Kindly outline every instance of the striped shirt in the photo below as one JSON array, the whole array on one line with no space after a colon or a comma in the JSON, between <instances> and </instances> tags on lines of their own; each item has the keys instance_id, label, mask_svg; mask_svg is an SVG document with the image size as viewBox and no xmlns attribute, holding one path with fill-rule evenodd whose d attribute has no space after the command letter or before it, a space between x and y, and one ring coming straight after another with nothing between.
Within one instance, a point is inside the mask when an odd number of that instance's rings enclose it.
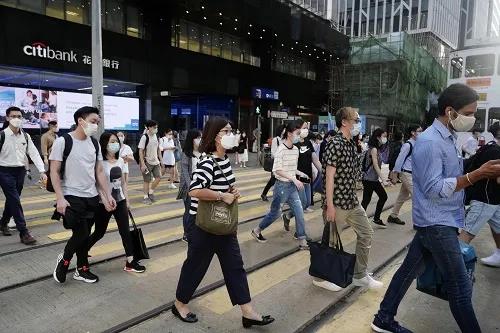
<instances>
[{"instance_id":1,"label":"striped shirt","mask_svg":"<svg viewBox=\"0 0 500 333\"><path fill-rule=\"evenodd\" d=\"M228 192L229 186L230 185L234 186L235 181L235 177L232 170L229 158L226 155L223 159L214 157L207 155L203 155L192 175L192 179L189 190L202 189L210 189L215 191ZM190 215L196 215L198 204L198 198L191 197ZM214 162L214 160L220 165L220 170ZM222 169L224 174L220 173Z\"/></svg>"},{"instance_id":2,"label":"striped shirt","mask_svg":"<svg viewBox=\"0 0 500 333\"><path fill-rule=\"evenodd\" d=\"M294 145L290 148L285 145L283 142L277 149L274 157L273 172L276 178L277 179L284 182L289 182L290 180L282 177L276 174L276 171L281 171L287 174L290 178L295 178L296 173L298 164L299 153L299 149Z\"/></svg>"}]
</instances>

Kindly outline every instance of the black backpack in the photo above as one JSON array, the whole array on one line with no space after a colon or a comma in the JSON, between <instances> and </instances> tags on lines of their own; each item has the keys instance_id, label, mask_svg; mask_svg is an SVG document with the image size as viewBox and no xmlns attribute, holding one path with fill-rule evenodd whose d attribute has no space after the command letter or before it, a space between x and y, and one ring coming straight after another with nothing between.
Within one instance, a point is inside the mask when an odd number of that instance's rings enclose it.
<instances>
[{"instance_id":1,"label":"black backpack","mask_svg":"<svg viewBox=\"0 0 500 333\"><path fill-rule=\"evenodd\" d=\"M139 149L137 146L137 148L134 152L133 156L137 163L140 164L140 160ZM144 134L140 137L144 136L146 137L145 141L144 152L144 156L146 156L146 153L147 147L149 143L149 136L146 134ZM160 144L160 140L158 140L159 145ZM139 141L140 143L140 140Z\"/></svg>"},{"instance_id":2,"label":"black backpack","mask_svg":"<svg viewBox=\"0 0 500 333\"><path fill-rule=\"evenodd\" d=\"M66 165L66 161L68 157L71 152L73 144L73 140L70 134L68 133L61 136L64 138L65 144L64 142L63 158L60 169L60 179L62 180L64 176L65 167ZM49 169L47 172L47 179L46 190L50 192L55 192L52 183L50 173L50 162L49 164ZM98 160L99 149L100 149L98 141L94 137L90 137L95 149L96 159L96 164Z\"/></svg>"},{"instance_id":3,"label":"black backpack","mask_svg":"<svg viewBox=\"0 0 500 333\"><path fill-rule=\"evenodd\" d=\"M370 147L364 154L363 156L361 168L363 173L365 173L368 171L372 164L371 151L371 149L374 147ZM366 160L370 159L369 160L369 161Z\"/></svg>"},{"instance_id":4,"label":"black backpack","mask_svg":"<svg viewBox=\"0 0 500 333\"><path fill-rule=\"evenodd\" d=\"M464 159L463 166L464 171L464 175L478 169L481 165L478 164L477 160L483 153L486 154L488 150L496 145L495 141L490 141L478 149L475 154L467 159ZM471 191L474 186L470 186L465 189L464 204L469 206L471 199L472 194Z\"/></svg>"}]
</instances>

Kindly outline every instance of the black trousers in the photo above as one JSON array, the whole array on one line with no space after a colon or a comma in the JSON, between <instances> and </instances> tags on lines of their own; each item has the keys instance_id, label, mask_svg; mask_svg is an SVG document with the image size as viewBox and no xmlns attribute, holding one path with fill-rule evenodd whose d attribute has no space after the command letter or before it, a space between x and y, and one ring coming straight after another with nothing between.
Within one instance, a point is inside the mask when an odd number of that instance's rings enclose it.
<instances>
[{"instance_id":1,"label":"black trousers","mask_svg":"<svg viewBox=\"0 0 500 333\"><path fill-rule=\"evenodd\" d=\"M262 193L262 195L267 196L267 194L271 187L275 185L276 179L273 173L271 173L271 176Z\"/></svg>"},{"instance_id":2,"label":"black trousers","mask_svg":"<svg viewBox=\"0 0 500 333\"><path fill-rule=\"evenodd\" d=\"M362 182L364 187L363 192L363 197L361 205L366 210L371 200L373 192L375 192L379 198L376 206L376 210L374 216L375 220L379 219L386 201L388 200L387 194L382 184L378 181L371 181L363 180Z\"/></svg>"},{"instance_id":3,"label":"black trousers","mask_svg":"<svg viewBox=\"0 0 500 333\"><path fill-rule=\"evenodd\" d=\"M25 167L0 167L0 187L1 187L5 197L5 205L0 224L3 226L7 225L11 217L13 217L16 224L16 227L19 232L21 237L28 232L22 207L20 198L23 188L26 171Z\"/></svg>"},{"instance_id":4,"label":"black trousers","mask_svg":"<svg viewBox=\"0 0 500 333\"><path fill-rule=\"evenodd\" d=\"M225 282L231 301L233 305L242 305L250 302L251 300L246 273L243 267L243 262L236 234L221 236L210 234L200 229L198 226L194 225L190 232L187 257L183 264L176 292L176 298L181 302L185 304L189 303L195 291L202 280L208 269L214 254L218 257L222 270ZM195 219L195 215L190 216Z\"/></svg>"},{"instance_id":5,"label":"black trousers","mask_svg":"<svg viewBox=\"0 0 500 333\"><path fill-rule=\"evenodd\" d=\"M133 256L133 242L130 234L128 210L126 200L119 201L115 210L111 212L108 212L103 204L99 204L95 220L95 227L94 232L90 235L88 243L88 251L105 235L111 216L115 218L125 251L126 256Z\"/></svg>"},{"instance_id":6,"label":"black trousers","mask_svg":"<svg viewBox=\"0 0 500 333\"><path fill-rule=\"evenodd\" d=\"M87 198L72 196L64 196L71 206L66 207L66 212L64 216L63 221L65 228L72 229L72 235L65 246L63 258L66 260L70 261L75 253L77 257L77 267L80 268L89 265L88 260L88 243L91 227L94 222L95 215L97 212L99 201L99 197Z\"/></svg>"}]
</instances>

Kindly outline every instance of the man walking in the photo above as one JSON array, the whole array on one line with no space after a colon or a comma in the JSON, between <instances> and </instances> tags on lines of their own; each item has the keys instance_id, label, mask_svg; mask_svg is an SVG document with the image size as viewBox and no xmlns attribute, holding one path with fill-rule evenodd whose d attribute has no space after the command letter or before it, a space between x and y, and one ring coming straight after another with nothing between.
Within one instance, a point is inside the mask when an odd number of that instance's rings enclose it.
<instances>
[{"instance_id":1,"label":"man walking","mask_svg":"<svg viewBox=\"0 0 500 333\"><path fill-rule=\"evenodd\" d=\"M158 129L158 125L156 121L152 120L148 120L145 124L146 129L144 134L142 136L138 145L139 153L139 162L144 181L143 186L144 195L143 204L151 205L155 200L154 191L160 183L161 177L161 173L160 158L161 154L158 137L157 138Z\"/></svg>"},{"instance_id":2,"label":"man walking","mask_svg":"<svg viewBox=\"0 0 500 333\"><path fill-rule=\"evenodd\" d=\"M41 136L41 149L44 163L47 165L49 164L49 158L52 148L54 142L57 138L58 126L56 121L50 121L48 124L48 131Z\"/></svg>"},{"instance_id":3,"label":"man walking","mask_svg":"<svg viewBox=\"0 0 500 333\"><path fill-rule=\"evenodd\" d=\"M20 197L23 188L28 160L28 156L30 157L39 171L41 180L46 181L47 177L45 173L44 165L38 151L34 145L30 136L22 130L22 111L17 107L9 107L6 111L6 121L10 125L0 132L0 185L5 196L5 205L3 214L0 224L0 228L4 236L12 236L7 223L13 216L22 243L27 245L36 243L36 239L30 234L27 228Z\"/></svg>"},{"instance_id":4,"label":"man walking","mask_svg":"<svg viewBox=\"0 0 500 333\"><path fill-rule=\"evenodd\" d=\"M74 279L88 283L94 283L98 281L98 277L90 272L88 258L88 240L100 199L108 212L116 209L116 203L111 194L102 164L102 155L97 140L91 137L97 133L99 120L99 109L87 106L79 109L75 112L74 119L76 126L75 130L68 134L56 139L50 157L50 176L57 200L56 206L57 212L63 216L64 228L72 230L72 235L64 249L64 253L59 255L53 274L54 279L60 283L64 283L71 259L75 253L77 257L77 268L73 276ZM67 147L72 147L67 155Z\"/></svg>"},{"instance_id":5,"label":"man walking","mask_svg":"<svg viewBox=\"0 0 500 333\"><path fill-rule=\"evenodd\" d=\"M346 223L352 227L357 236L356 251L356 263L354 269L353 285L367 287L371 289L380 288L384 285L370 276L367 271L369 253L374 231L365 211L360 204L356 194L356 182L361 171L356 145L352 139L353 135L358 135L361 121L357 112L350 106L339 109L335 117L336 125L340 129L337 135L327 144L322 161L324 191L323 200L324 217L325 223L336 223L338 232L342 231L342 225ZM333 291L337 291L342 288L328 281L313 280L314 285ZM331 232L330 239L334 239L335 228L330 228Z\"/></svg>"},{"instance_id":6,"label":"man walking","mask_svg":"<svg viewBox=\"0 0 500 333\"><path fill-rule=\"evenodd\" d=\"M481 332L472 304L472 284L466 270L457 235L458 229L464 227L464 189L485 178L492 178L500 176L500 160L487 162L475 171L463 175L463 164L460 152L456 147L456 132L469 131L476 121L474 115L477 108L478 94L466 85L460 84L453 84L443 91L438 100L438 116L430 127L420 135L415 145L412 158L412 171L414 191L413 202L413 224L417 230L403 263L394 276L371 326L377 332L411 332L394 320L399 304L415 278L424 271L426 261L433 260L443 276L444 283L448 286L449 306L454 317L462 332Z\"/></svg>"},{"instance_id":7,"label":"man walking","mask_svg":"<svg viewBox=\"0 0 500 333\"><path fill-rule=\"evenodd\" d=\"M391 180L393 184L397 184L398 174L402 184L399 194L393 207L391 214L388 218L387 222L402 225L406 223L399 218L400 210L405 201L409 199L413 194L412 169L412 154L418 134L422 132L422 128L417 125L409 125L408 132L409 139L401 148L401 150L396 160L393 171Z\"/></svg>"}]
</instances>

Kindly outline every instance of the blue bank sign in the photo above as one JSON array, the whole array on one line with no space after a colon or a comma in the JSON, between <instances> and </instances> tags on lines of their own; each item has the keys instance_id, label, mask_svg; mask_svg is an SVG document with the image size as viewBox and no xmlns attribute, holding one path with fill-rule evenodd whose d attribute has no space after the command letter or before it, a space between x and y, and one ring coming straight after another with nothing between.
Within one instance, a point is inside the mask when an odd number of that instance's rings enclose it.
<instances>
[{"instance_id":1,"label":"blue bank sign","mask_svg":"<svg viewBox=\"0 0 500 333\"><path fill-rule=\"evenodd\" d=\"M277 100L279 100L279 92L275 90L271 89L263 88L252 88L252 97L258 99Z\"/></svg>"}]
</instances>

